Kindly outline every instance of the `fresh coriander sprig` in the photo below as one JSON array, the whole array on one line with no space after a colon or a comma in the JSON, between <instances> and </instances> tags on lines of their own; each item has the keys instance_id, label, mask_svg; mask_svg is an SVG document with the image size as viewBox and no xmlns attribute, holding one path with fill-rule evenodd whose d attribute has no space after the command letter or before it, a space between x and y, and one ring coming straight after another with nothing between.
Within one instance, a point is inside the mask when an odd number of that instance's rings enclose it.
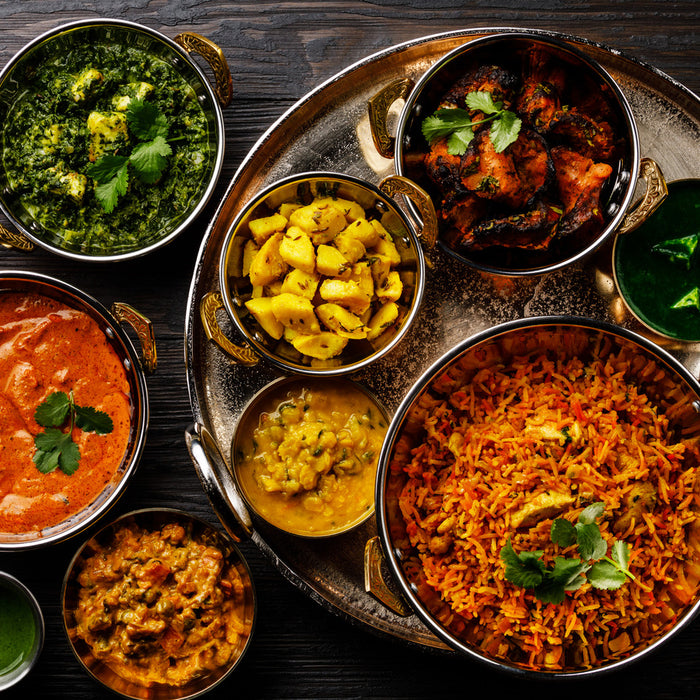
<instances>
[{"instance_id":1,"label":"fresh coriander sprig","mask_svg":"<svg viewBox=\"0 0 700 700\"><path fill-rule=\"evenodd\" d=\"M109 434L113 429L113 422L109 414L89 406L85 407L75 404L72 390L69 395L64 392L53 392L37 408L34 415L36 422L46 430L36 435L34 440L36 451L33 460L38 470L46 474L59 468L68 475L73 474L79 466L80 452L78 445L72 440L72 432L75 425L85 432L94 432L98 434ZM68 422L68 428L65 433L61 428Z\"/></svg>"},{"instance_id":2,"label":"fresh coriander sprig","mask_svg":"<svg viewBox=\"0 0 700 700\"><path fill-rule=\"evenodd\" d=\"M441 108L423 121L422 132L429 143L440 137L448 137L447 150L451 155L463 155L474 137L473 127L482 123L492 122L489 132L495 151L499 153L503 151L517 139L522 123L515 113L503 108L503 102L494 102L491 93L483 91L474 91L467 94L466 103L470 110L477 110L488 116L478 120L473 120L469 111L459 108Z\"/></svg>"},{"instance_id":3,"label":"fresh coriander sprig","mask_svg":"<svg viewBox=\"0 0 700 700\"><path fill-rule=\"evenodd\" d=\"M166 117L160 111L157 106L144 100L131 100L126 113L129 129L139 141L128 156L112 154L103 156L86 169L86 174L94 179L97 183L95 190L96 197L107 213L111 213L117 204L120 196L124 196L127 192L130 168L143 183L152 184L158 181L167 165L167 159L172 153L172 148L167 140L169 125Z\"/></svg>"},{"instance_id":4,"label":"fresh coriander sprig","mask_svg":"<svg viewBox=\"0 0 700 700\"><path fill-rule=\"evenodd\" d=\"M562 547L577 545L580 558L555 557L553 565L548 567L542 562L543 551L515 553L509 538L499 554L506 566L505 579L527 589L533 589L536 597L544 603L562 603L566 592L577 590L587 581L595 588L612 590L621 587L628 578L635 580L628 568L631 550L627 544L616 540L611 547L611 557L607 556L608 545L602 535L596 521L603 514L604 504L598 501L582 511L576 525L561 517L553 521L550 534L552 541Z\"/></svg>"}]
</instances>

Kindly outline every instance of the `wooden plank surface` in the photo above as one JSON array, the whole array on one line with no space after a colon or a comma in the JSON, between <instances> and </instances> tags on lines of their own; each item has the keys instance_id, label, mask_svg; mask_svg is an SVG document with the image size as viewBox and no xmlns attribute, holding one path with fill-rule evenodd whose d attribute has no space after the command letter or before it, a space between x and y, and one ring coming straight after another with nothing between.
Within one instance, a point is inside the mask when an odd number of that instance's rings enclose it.
<instances>
[{"instance_id":1,"label":"wooden plank surface","mask_svg":"<svg viewBox=\"0 0 700 700\"><path fill-rule=\"evenodd\" d=\"M37 249L31 255L1 251L1 269L26 269L55 276L77 286L108 305L115 300L129 301L154 322L160 365L149 381L151 419L147 446L138 473L112 514L153 505L182 507L211 522L216 521L187 454L182 435L191 418L183 354L184 321L189 285L201 237L240 161L270 124L309 90L352 63L388 46L426 35L470 27L529 27L570 33L600 42L659 68L695 92L700 92L699 4L695 0L646 2L589 0L586 4L554 0L449 1L388 0L260 1L149 0L77 2L69 0L0 0L0 67L36 35L72 20L108 16L142 23L172 37L183 29L203 34L221 46L233 72L234 100L225 113L227 162L212 201L192 227L168 247L142 260L111 266L71 262ZM252 646L236 673L207 697L214 698L432 698L491 694L564 692L573 697L629 695L641 698L675 698L698 697L700 624L696 622L642 662L610 675L560 687L503 676L457 655L423 651L348 624L310 601L272 567L250 542L241 547L251 567L259 597L259 615ZM59 598L62 577L79 542L71 541L37 553L0 554L0 568L21 578L39 598L47 620L47 641L37 670L3 698L27 697L88 699L107 695L80 668L69 650L60 621Z\"/></svg>"}]
</instances>

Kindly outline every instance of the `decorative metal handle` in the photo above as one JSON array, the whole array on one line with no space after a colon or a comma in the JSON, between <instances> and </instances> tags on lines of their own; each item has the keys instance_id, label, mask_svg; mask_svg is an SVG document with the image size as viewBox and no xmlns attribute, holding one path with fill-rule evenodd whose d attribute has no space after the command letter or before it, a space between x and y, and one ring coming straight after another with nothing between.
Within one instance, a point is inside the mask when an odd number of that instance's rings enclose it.
<instances>
[{"instance_id":1,"label":"decorative metal handle","mask_svg":"<svg viewBox=\"0 0 700 700\"><path fill-rule=\"evenodd\" d=\"M196 33L190 32L184 32L177 35L174 40L179 45L188 53L197 52L205 59L213 71L216 82L215 92L222 107L228 106L232 100L233 92L232 79L228 64L219 46L210 40Z\"/></svg>"},{"instance_id":2,"label":"decorative metal handle","mask_svg":"<svg viewBox=\"0 0 700 700\"><path fill-rule=\"evenodd\" d=\"M31 252L35 247L33 242L21 234L11 231L1 224L0 225L0 244L5 248L10 249L12 248L26 252Z\"/></svg>"},{"instance_id":3,"label":"decorative metal handle","mask_svg":"<svg viewBox=\"0 0 700 700\"><path fill-rule=\"evenodd\" d=\"M216 344L237 363L246 366L255 366L259 361L259 357L248 345L236 345L227 338L219 326L216 317L216 312L224 307L223 300L221 294L217 292L208 292L202 299L200 305L200 315L206 336Z\"/></svg>"},{"instance_id":4,"label":"decorative metal handle","mask_svg":"<svg viewBox=\"0 0 700 700\"><path fill-rule=\"evenodd\" d=\"M229 535L237 542L251 537L253 531L251 518L222 454L210 432L198 422L184 431L187 448L203 487L217 516Z\"/></svg>"},{"instance_id":5,"label":"decorative metal handle","mask_svg":"<svg viewBox=\"0 0 700 700\"><path fill-rule=\"evenodd\" d=\"M640 165L640 176L645 180L647 187L646 192L641 202L627 215L618 229L618 234L626 234L636 229L651 216L668 195L667 183L659 166L656 162L648 158L642 158Z\"/></svg>"},{"instance_id":6,"label":"decorative metal handle","mask_svg":"<svg viewBox=\"0 0 700 700\"><path fill-rule=\"evenodd\" d=\"M395 81L386 86L369 101L368 106L369 124L375 147L382 157L390 158L394 157L395 138L389 134L387 121L390 107L397 99L406 99L415 85L411 78L403 78Z\"/></svg>"},{"instance_id":7,"label":"decorative metal handle","mask_svg":"<svg viewBox=\"0 0 700 700\"><path fill-rule=\"evenodd\" d=\"M379 185L379 189L385 194L390 197L400 194L410 199L418 209L421 218L420 237L425 247L429 250L435 246L438 234L438 224L436 212L432 200L426 191L409 179L403 176L393 175L385 178Z\"/></svg>"},{"instance_id":8,"label":"decorative metal handle","mask_svg":"<svg viewBox=\"0 0 700 700\"><path fill-rule=\"evenodd\" d=\"M381 547L379 537L375 536L366 543L364 553L364 569L365 591L387 608L400 616L405 617L409 616L412 612L407 603L390 589L385 580L381 568L384 557Z\"/></svg>"},{"instance_id":9,"label":"decorative metal handle","mask_svg":"<svg viewBox=\"0 0 700 700\"><path fill-rule=\"evenodd\" d=\"M122 302L114 302L111 306L111 312L118 321L128 323L136 333L141 345L142 357L142 363L144 370L150 373L156 369L157 363L157 355L155 339L152 324L150 320L131 306Z\"/></svg>"}]
</instances>

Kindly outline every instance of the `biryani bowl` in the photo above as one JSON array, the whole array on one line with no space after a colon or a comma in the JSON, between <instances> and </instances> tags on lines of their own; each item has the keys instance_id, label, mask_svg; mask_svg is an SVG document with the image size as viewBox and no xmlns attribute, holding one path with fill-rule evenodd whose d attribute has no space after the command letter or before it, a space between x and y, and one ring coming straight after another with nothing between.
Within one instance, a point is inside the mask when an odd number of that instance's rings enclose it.
<instances>
[{"instance_id":1,"label":"biryani bowl","mask_svg":"<svg viewBox=\"0 0 700 700\"><path fill-rule=\"evenodd\" d=\"M439 243L449 254L481 271L502 276L526 276L544 274L584 259L611 237L616 228L633 228L657 206L665 195L665 181L656 163L640 157L638 129L624 93L606 70L572 43L546 33L508 30L477 38L446 54L417 80L398 78L380 91L368 105L376 149L393 160L396 173L412 180L429 192L439 216ZM453 146L437 136L429 142L422 128L446 104L464 109L464 93L473 88L473 93L490 94L497 106L506 108L521 120L519 139L494 155L489 149L484 126L467 146L448 152ZM599 150L591 146L596 127L571 124L583 115L602 108L590 122L605 124L606 146ZM394 137L388 133L389 109L397 99L404 99ZM641 203L630 211L639 178L645 179L647 190ZM591 197L583 216L581 192L590 188ZM583 184L565 194L575 171ZM596 187L589 178L593 168L602 167ZM512 198L508 192L509 181L517 182ZM581 128L581 143L574 145L574 135ZM595 95L595 109L589 100ZM488 77L483 71L495 69Z\"/></svg>"},{"instance_id":2,"label":"biryani bowl","mask_svg":"<svg viewBox=\"0 0 700 700\"><path fill-rule=\"evenodd\" d=\"M641 658L687 625L697 615L700 567L697 471L700 430L700 387L696 378L674 357L642 337L611 325L573 317L542 317L507 323L462 342L429 369L410 391L394 416L381 454L376 493L379 537L369 542L367 571L381 581L375 570L384 557L401 594L392 609L415 612L436 636L454 649L489 666L520 675L540 677L581 677L615 669ZM602 504L598 526L609 558L617 541L629 545L629 574L618 587L603 590L585 577L553 603L531 581L526 588L506 575L505 551L509 545L519 554L530 554L550 570L557 557L566 560L580 556L574 544L554 544L552 524L561 518L574 525L591 504ZM379 585L375 597L388 600Z\"/></svg>"},{"instance_id":3,"label":"biryani bowl","mask_svg":"<svg viewBox=\"0 0 700 700\"><path fill-rule=\"evenodd\" d=\"M72 336L83 338L77 331L86 324L93 332L92 336L109 354L110 367L122 377L116 405L124 405L124 424L114 426L120 433L120 452L104 466L110 471L108 476L89 468L81 463L102 450L100 440L111 436L96 436L93 443L85 443L74 473L70 476L57 467L52 472L39 470L36 459L40 450L30 439L42 426L33 424L34 405L17 404L7 413L8 425L17 431L15 437L24 436L25 451L20 450L24 477L18 478L9 466L16 451L13 440L8 441L5 460L6 482L0 538L0 551L18 551L44 547L74 536L101 518L121 497L138 465L145 446L149 417L146 373L155 370L157 362L155 342L149 320L134 308L122 302L114 302L109 310L88 294L64 282L41 274L19 271L2 271L0 275L0 299L11 299L20 312L15 320L5 324L7 352L3 360L9 362L17 355L16 366L9 372L5 391L16 390L22 398L36 395L44 398L45 386L80 396L79 383L68 386L63 383L64 367L54 367L47 379L38 367L31 366L38 351L27 357L12 350L17 344L12 335L13 330L23 329L24 337L20 345L28 347L32 337L44 335L56 357L61 357L66 340L53 346L49 319L66 328L75 325ZM85 348L69 339L66 352L75 354L85 366L89 366ZM121 324L125 324L138 335L141 344L138 352ZM74 481L76 489L66 496ZM37 312L46 303L48 311Z\"/></svg>"},{"instance_id":4,"label":"biryani bowl","mask_svg":"<svg viewBox=\"0 0 700 700\"><path fill-rule=\"evenodd\" d=\"M126 513L99 530L77 550L66 571L61 594L64 629L74 655L87 673L106 689L129 699L157 698L163 700L179 700L201 696L227 679L242 660L251 642L257 613L256 593L248 565L233 542L210 524L181 510L164 508L153 508ZM146 643L137 636L122 648L117 628L125 626L114 613L111 625L91 625L89 618L95 614L103 619L109 609L113 614L121 602L102 611L102 605L94 602L95 596L110 597L109 587L115 583L115 576L101 577L96 562L101 555L124 561L118 568L120 576L131 581L147 576L152 594L148 615L153 619L167 622L152 633L159 641ZM173 583L176 571L194 588L187 597L182 596L177 610L172 616L159 602L179 595L182 587ZM130 610L145 609L147 604L142 597L135 597L128 605ZM143 566L128 566L139 553ZM197 633L198 639L188 637L188 628ZM92 577L94 585L85 587L86 577ZM162 573L149 578L146 569ZM189 614L195 621L193 626L184 619Z\"/></svg>"},{"instance_id":5,"label":"biryani bowl","mask_svg":"<svg viewBox=\"0 0 700 700\"><path fill-rule=\"evenodd\" d=\"M281 370L308 375L338 375L356 372L390 352L409 330L421 304L425 282L425 258L421 243L430 249L435 237L434 212L425 192L403 178L387 178L378 187L348 175L317 172L291 176L270 185L253 198L231 224L223 243L219 266L219 291L207 293L200 302L200 314L205 334L237 363L253 366L262 358ZM391 198L400 192L412 199L423 212L422 221L410 220ZM244 342L233 341L217 319L217 311L223 308Z\"/></svg>"},{"instance_id":6,"label":"biryani bowl","mask_svg":"<svg viewBox=\"0 0 700 700\"><path fill-rule=\"evenodd\" d=\"M198 216L213 192L223 164L225 134L221 109L231 101L231 75L220 48L199 34L184 31L173 40L145 26L121 20L97 19L65 24L41 35L17 53L0 74L0 116L4 125L2 134L3 166L0 170L0 208L12 225L12 230L0 227L0 244L28 252L37 245L61 256L85 261L112 262L144 255L171 242ZM83 130L108 144L124 128L127 103L104 106L90 92L92 83L108 85L117 81L110 73L121 69L129 60L131 68L124 90L135 92L127 97L150 101L166 79L156 76L155 66L182 81L180 88L192 113L198 112L197 152L177 143L193 137L194 132L165 134L171 141L168 169L139 192L137 203L130 199L134 187L144 188L130 164L127 177L132 178L115 205L96 202L98 192L90 182L98 176L87 172L91 161L99 161L98 154L83 145L82 131L72 137L75 105L95 103ZM52 123L43 124L49 116L37 115L28 121L30 131L42 123L43 132L22 134L19 107L37 88L31 86L41 66L60 67L76 51L95 52L95 57L84 59L94 64L79 75L61 76L55 80L71 81L72 98L65 104L58 95L50 98L57 103ZM215 89L197 63L189 55L199 53L207 62L216 77ZM9 165L13 147L33 147L36 140L38 151L17 157L17 167ZM136 144L143 144L130 131L128 144L115 152L118 158ZM97 56L97 47L121 51L121 57ZM143 53L142 66L134 69L131 53ZM185 178L196 169L198 182L185 188ZM31 193L34 181L45 183L45 193ZM109 74L102 83L90 74L100 75ZM158 117L174 122L174 113Z\"/></svg>"}]
</instances>

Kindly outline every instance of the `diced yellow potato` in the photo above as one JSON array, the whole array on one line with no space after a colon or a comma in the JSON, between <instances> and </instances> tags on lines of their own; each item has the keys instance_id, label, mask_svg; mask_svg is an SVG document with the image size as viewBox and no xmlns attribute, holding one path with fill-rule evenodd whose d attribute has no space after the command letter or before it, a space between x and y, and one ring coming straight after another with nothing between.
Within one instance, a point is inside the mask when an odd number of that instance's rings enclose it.
<instances>
[{"instance_id":1,"label":"diced yellow potato","mask_svg":"<svg viewBox=\"0 0 700 700\"><path fill-rule=\"evenodd\" d=\"M325 197L321 198L316 198L315 201L318 204L328 204L342 212L348 222L356 221L354 220L365 217L365 211L359 203L349 200L341 198Z\"/></svg>"},{"instance_id":2,"label":"diced yellow potato","mask_svg":"<svg viewBox=\"0 0 700 700\"><path fill-rule=\"evenodd\" d=\"M321 360L326 360L335 357L341 353L347 344L348 339L328 331L324 331L314 335L297 334L291 341L292 345L302 354Z\"/></svg>"},{"instance_id":3,"label":"diced yellow potato","mask_svg":"<svg viewBox=\"0 0 700 700\"><path fill-rule=\"evenodd\" d=\"M260 249L253 239L247 239L243 247L242 264L241 270L243 276L247 276L249 274L252 261L255 257Z\"/></svg>"},{"instance_id":4,"label":"diced yellow potato","mask_svg":"<svg viewBox=\"0 0 700 700\"><path fill-rule=\"evenodd\" d=\"M371 299L373 299L375 295L375 287L370 266L368 261L363 260L354 264L349 279L357 283L361 290Z\"/></svg>"},{"instance_id":5,"label":"diced yellow potato","mask_svg":"<svg viewBox=\"0 0 700 700\"><path fill-rule=\"evenodd\" d=\"M299 332L292 329L288 327L284 327L283 339L291 344L295 337L299 335Z\"/></svg>"},{"instance_id":6,"label":"diced yellow potato","mask_svg":"<svg viewBox=\"0 0 700 700\"><path fill-rule=\"evenodd\" d=\"M289 220L292 225L297 226L307 233L315 245L328 243L334 239L336 235L345 228L347 221L341 211L327 204L320 205L313 203L296 210L292 213Z\"/></svg>"},{"instance_id":7,"label":"diced yellow potato","mask_svg":"<svg viewBox=\"0 0 700 700\"><path fill-rule=\"evenodd\" d=\"M366 218L358 218L347 226L344 233L362 242L365 247L372 247L381 239L378 231Z\"/></svg>"},{"instance_id":8,"label":"diced yellow potato","mask_svg":"<svg viewBox=\"0 0 700 700\"><path fill-rule=\"evenodd\" d=\"M399 313L399 309L396 303L391 302L382 305L379 309L368 322L368 328L367 339L372 340L376 338L386 330L397 320Z\"/></svg>"},{"instance_id":9,"label":"diced yellow potato","mask_svg":"<svg viewBox=\"0 0 700 700\"><path fill-rule=\"evenodd\" d=\"M278 340L282 337L284 330L283 324L276 319L272 307L272 298L268 297L260 297L251 299L245 302L246 307L267 334L273 338Z\"/></svg>"},{"instance_id":10,"label":"diced yellow potato","mask_svg":"<svg viewBox=\"0 0 700 700\"><path fill-rule=\"evenodd\" d=\"M320 279L318 275L314 272L310 274L299 269L295 268L290 271L285 277L279 293L290 293L305 297L311 300L314 298Z\"/></svg>"},{"instance_id":11,"label":"diced yellow potato","mask_svg":"<svg viewBox=\"0 0 700 700\"><path fill-rule=\"evenodd\" d=\"M321 284L319 292L322 299L328 302L338 304L348 309L357 315L364 313L371 303L371 299L364 290L361 289L357 282L338 279L326 279Z\"/></svg>"},{"instance_id":12,"label":"diced yellow potato","mask_svg":"<svg viewBox=\"0 0 700 700\"><path fill-rule=\"evenodd\" d=\"M267 239L253 259L250 264L249 277L252 285L266 285L277 279L281 278L287 270L287 265L280 255L279 248L283 235L280 231Z\"/></svg>"},{"instance_id":13,"label":"diced yellow potato","mask_svg":"<svg viewBox=\"0 0 700 700\"><path fill-rule=\"evenodd\" d=\"M373 254L368 256L368 260L375 285L377 288L385 285L388 276L391 269L391 261L387 256L378 254Z\"/></svg>"},{"instance_id":14,"label":"diced yellow potato","mask_svg":"<svg viewBox=\"0 0 700 700\"><path fill-rule=\"evenodd\" d=\"M377 298L383 303L391 301L398 301L403 291L403 284L399 274L397 271L390 271L383 285L376 287Z\"/></svg>"},{"instance_id":15,"label":"diced yellow potato","mask_svg":"<svg viewBox=\"0 0 700 700\"><path fill-rule=\"evenodd\" d=\"M400 265L401 261L401 257L390 235L378 221L372 219L371 224L376 228L380 235L380 238L372 248L373 252L377 254L386 256L390 259L392 266Z\"/></svg>"},{"instance_id":16,"label":"diced yellow potato","mask_svg":"<svg viewBox=\"0 0 700 700\"><path fill-rule=\"evenodd\" d=\"M336 236L333 242L334 246L339 250L348 261L354 263L361 259L365 255L366 251L365 247L359 239L348 236L343 232Z\"/></svg>"},{"instance_id":17,"label":"diced yellow potato","mask_svg":"<svg viewBox=\"0 0 700 700\"><path fill-rule=\"evenodd\" d=\"M292 267L296 268L308 273L313 273L316 266L316 255L314 246L308 235L298 227L294 226L290 226L285 233L280 246L280 254L285 261Z\"/></svg>"},{"instance_id":18,"label":"diced yellow potato","mask_svg":"<svg viewBox=\"0 0 700 700\"><path fill-rule=\"evenodd\" d=\"M256 285L252 287L251 298L260 298L265 296L265 287L261 285Z\"/></svg>"},{"instance_id":19,"label":"diced yellow potato","mask_svg":"<svg viewBox=\"0 0 700 700\"><path fill-rule=\"evenodd\" d=\"M345 338L354 339L361 339L366 337L367 333L367 329L359 317L346 309L336 304L330 303L325 303L320 305L316 309L316 314L323 324L330 330Z\"/></svg>"},{"instance_id":20,"label":"diced yellow potato","mask_svg":"<svg viewBox=\"0 0 700 700\"><path fill-rule=\"evenodd\" d=\"M293 211L294 211L302 206L301 204L292 202L282 203L279 207L278 212L287 219L289 219Z\"/></svg>"},{"instance_id":21,"label":"diced yellow potato","mask_svg":"<svg viewBox=\"0 0 700 700\"><path fill-rule=\"evenodd\" d=\"M264 287L264 295L270 297L275 296L282 293L283 280L277 279L272 282Z\"/></svg>"},{"instance_id":22,"label":"diced yellow potato","mask_svg":"<svg viewBox=\"0 0 700 700\"><path fill-rule=\"evenodd\" d=\"M128 139L128 130L126 114L121 112L104 112L92 111L87 118L87 125L90 136L88 157L91 162L97 161L102 155L111 150L110 148L116 144L126 143Z\"/></svg>"},{"instance_id":23,"label":"diced yellow potato","mask_svg":"<svg viewBox=\"0 0 700 700\"><path fill-rule=\"evenodd\" d=\"M272 309L277 320L285 326L304 334L315 334L320 332L320 326L314 312L314 307L309 299L292 293L283 293L271 298Z\"/></svg>"},{"instance_id":24,"label":"diced yellow potato","mask_svg":"<svg viewBox=\"0 0 700 700\"><path fill-rule=\"evenodd\" d=\"M337 277L347 275L351 269L351 264L343 255L339 250L332 246L321 244L316 250L316 269L319 274L330 277Z\"/></svg>"},{"instance_id":25,"label":"diced yellow potato","mask_svg":"<svg viewBox=\"0 0 700 700\"><path fill-rule=\"evenodd\" d=\"M276 213L272 215L251 220L247 224L252 237L258 245L262 245L267 239L275 233L284 231L288 221L283 215Z\"/></svg>"}]
</instances>

